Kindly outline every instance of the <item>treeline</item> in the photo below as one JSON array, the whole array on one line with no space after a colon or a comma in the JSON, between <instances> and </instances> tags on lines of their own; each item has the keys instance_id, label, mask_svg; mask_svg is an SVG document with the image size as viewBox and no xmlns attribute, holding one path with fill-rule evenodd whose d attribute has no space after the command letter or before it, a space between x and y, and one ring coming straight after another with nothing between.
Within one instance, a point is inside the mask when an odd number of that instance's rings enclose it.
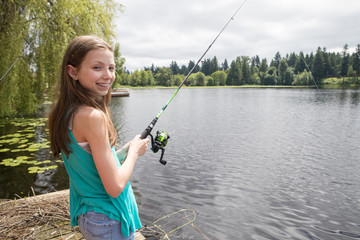
<instances>
[{"instance_id":1,"label":"treeline","mask_svg":"<svg viewBox=\"0 0 360 240\"><path fill-rule=\"evenodd\" d=\"M324 48L318 47L317 52L304 55L303 51L298 54L294 53L290 53L283 58L278 51L275 56L270 62L265 58L260 59L260 56L250 57L244 56L238 57L229 64L226 58L223 63L219 63L216 57L202 60L201 65L196 67L188 79L188 83L192 86L230 86L253 85L321 85L323 79L331 77L342 78L344 83L359 84L360 60L360 44L357 45L354 53L349 53L349 49L346 43L341 53L337 52L329 52ZM118 76L115 85L143 86L178 86L189 72L195 65L195 61L189 61L188 65L179 66L176 61L172 61L169 67L146 67L142 70L136 70L132 73L125 71L118 72Z\"/></svg>"}]
</instances>

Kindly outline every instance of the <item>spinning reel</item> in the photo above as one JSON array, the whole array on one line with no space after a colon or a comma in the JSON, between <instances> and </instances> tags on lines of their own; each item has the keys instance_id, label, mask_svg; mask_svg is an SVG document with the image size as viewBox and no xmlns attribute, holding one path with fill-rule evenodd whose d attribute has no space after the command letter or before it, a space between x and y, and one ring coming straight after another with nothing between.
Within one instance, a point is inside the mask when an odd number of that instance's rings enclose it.
<instances>
[{"instance_id":1,"label":"spinning reel","mask_svg":"<svg viewBox=\"0 0 360 240\"><path fill-rule=\"evenodd\" d=\"M161 151L161 156L159 162L164 165L168 162L164 160L163 159L164 154L165 150L165 147L167 143L167 141L170 137L168 133L164 131L159 132L158 130L154 139L150 132L149 134L151 137L151 143L152 145L151 150L155 153L157 153L160 149Z\"/></svg>"}]
</instances>

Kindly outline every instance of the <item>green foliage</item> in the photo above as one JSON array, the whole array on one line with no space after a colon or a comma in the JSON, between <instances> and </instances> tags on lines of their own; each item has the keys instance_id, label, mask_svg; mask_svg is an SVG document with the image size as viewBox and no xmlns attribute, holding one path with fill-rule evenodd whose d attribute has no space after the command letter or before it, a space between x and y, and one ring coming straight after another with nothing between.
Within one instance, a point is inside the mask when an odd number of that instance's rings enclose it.
<instances>
[{"instance_id":1,"label":"green foliage","mask_svg":"<svg viewBox=\"0 0 360 240\"><path fill-rule=\"evenodd\" d=\"M293 84L294 85L302 86L311 85L313 84L313 77L311 73L305 70L305 71L295 76L295 78Z\"/></svg>"},{"instance_id":2,"label":"green foliage","mask_svg":"<svg viewBox=\"0 0 360 240\"><path fill-rule=\"evenodd\" d=\"M35 111L39 104L43 103L45 96L51 97L53 93L53 88L59 73L60 60L69 41L76 36L87 34L97 35L110 42L113 36L112 23L115 13L121 10L122 5L118 4L113 0L64 0L60 1L50 0L12 0L1 3L0 34L0 75L1 77L20 55L20 59L0 83L0 100L1 106L0 117L23 114L27 115ZM121 66L121 58L119 61Z\"/></svg>"},{"instance_id":3,"label":"green foliage","mask_svg":"<svg viewBox=\"0 0 360 240\"><path fill-rule=\"evenodd\" d=\"M241 83L239 84L252 84L252 76L249 64L249 57L242 56L241 67Z\"/></svg>"},{"instance_id":4,"label":"green foliage","mask_svg":"<svg viewBox=\"0 0 360 240\"><path fill-rule=\"evenodd\" d=\"M211 73L211 77L213 80L213 86L225 86L226 82L227 74L223 71L217 70L219 71L217 71L212 74Z\"/></svg>"},{"instance_id":5,"label":"green foliage","mask_svg":"<svg viewBox=\"0 0 360 240\"><path fill-rule=\"evenodd\" d=\"M195 86L205 86L205 74L201 72L198 72L194 74L194 80Z\"/></svg>"},{"instance_id":6,"label":"green foliage","mask_svg":"<svg viewBox=\"0 0 360 240\"><path fill-rule=\"evenodd\" d=\"M166 68L164 67L159 69L158 68L158 72L155 76L155 80L157 85L164 86L171 86L172 72L170 68Z\"/></svg>"},{"instance_id":7,"label":"green foliage","mask_svg":"<svg viewBox=\"0 0 360 240\"><path fill-rule=\"evenodd\" d=\"M232 61L230 67L229 73L226 80L226 85L230 86L235 85L240 85L241 72L240 67L235 61Z\"/></svg>"},{"instance_id":8,"label":"green foliage","mask_svg":"<svg viewBox=\"0 0 360 240\"><path fill-rule=\"evenodd\" d=\"M351 56L348 52L348 47L346 44L342 53L334 53L327 52L326 48L318 48L315 55L312 53L304 55L301 51L298 55L294 52L283 57L277 52L275 56L271 61L270 66L268 66L268 62L266 58L261 59L257 56L250 58L245 56L238 57L231 62L229 69L226 58L223 63L219 64L216 57L206 59L202 62L201 67L196 68L188 79L192 86L237 86L246 84L253 85L302 85L327 84L334 81L325 81L323 80L330 77L342 77L342 81L335 80L336 84L359 84L360 54L360 44L358 44L355 51ZM190 61L187 67L184 65L180 67L177 65L176 61L172 61L170 68L172 72L171 86L177 85L174 80L175 73L179 71L183 74L187 74L196 62ZM205 80L198 81L195 74L200 71L205 75ZM160 68L152 66L151 68L144 68L151 70L153 74L157 73ZM169 82L164 80L164 86L169 86ZM340 73L346 71L345 77ZM222 71L213 71L215 69L222 69ZM216 74L221 73L221 77Z\"/></svg>"},{"instance_id":9,"label":"green foliage","mask_svg":"<svg viewBox=\"0 0 360 240\"><path fill-rule=\"evenodd\" d=\"M179 86L185 77L184 75L180 74L175 74L177 75L173 75L172 81L173 85L178 86Z\"/></svg>"}]
</instances>

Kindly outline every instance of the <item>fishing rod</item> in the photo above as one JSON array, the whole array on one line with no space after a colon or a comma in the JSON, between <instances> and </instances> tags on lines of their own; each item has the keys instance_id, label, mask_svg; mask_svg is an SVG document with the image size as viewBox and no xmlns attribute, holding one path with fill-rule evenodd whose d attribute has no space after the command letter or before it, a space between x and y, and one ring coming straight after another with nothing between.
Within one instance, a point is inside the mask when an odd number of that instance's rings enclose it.
<instances>
[{"instance_id":1,"label":"fishing rod","mask_svg":"<svg viewBox=\"0 0 360 240\"><path fill-rule=\"evenodd\" d=\"M234 20L234 17L243 6L246 2L248 0L245 0L241 5L230 18L228 21L221 30L202 55L183 80L181 83L167 102L156 116L150 123L141 135L141 139L145 139L146 138L150 135L151 139L152 148L151 148L154 153L157 153L160 149L161 151L161 156L159 162L164 165L167 163L163 158L167 142L170 137L168 133L164 131L157 131L155 138L152 136L151 132L161 115L165 110L179 91L183 85L189 77L194 70L199 64L203 58L207 53L218 38L227 27L232 20Z\"/></svg>"}]
</instances>

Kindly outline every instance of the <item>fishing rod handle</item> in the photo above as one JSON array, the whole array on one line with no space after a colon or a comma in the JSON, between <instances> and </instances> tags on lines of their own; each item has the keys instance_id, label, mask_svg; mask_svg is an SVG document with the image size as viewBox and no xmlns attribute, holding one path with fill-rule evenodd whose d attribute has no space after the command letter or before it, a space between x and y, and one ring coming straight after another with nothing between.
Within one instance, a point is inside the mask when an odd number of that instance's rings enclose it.
<instances>
[{"instance_id":1,"label":"fishing rod handle","mask_svg":"<svg viewBox=\"0 0 360 240\"><path fill-rule=\"evenodd\" d=\"M145 130L143 132L141 135L141 139L145 139L150 134L158 119L159 118L155 117Z\"/></svg>"},{"instance_id":2,"label":"fishing rod handle","mask_svg":"<svg viewBox=\"0 0 360 240\"><path fill-rule=\"evenodd\" d=\"M146 137L150 134L151 130L151 128L150 130L148 126L143 132L141 135L141 139L143 139L148 138Z\"/></svg>"}]
</instances>

